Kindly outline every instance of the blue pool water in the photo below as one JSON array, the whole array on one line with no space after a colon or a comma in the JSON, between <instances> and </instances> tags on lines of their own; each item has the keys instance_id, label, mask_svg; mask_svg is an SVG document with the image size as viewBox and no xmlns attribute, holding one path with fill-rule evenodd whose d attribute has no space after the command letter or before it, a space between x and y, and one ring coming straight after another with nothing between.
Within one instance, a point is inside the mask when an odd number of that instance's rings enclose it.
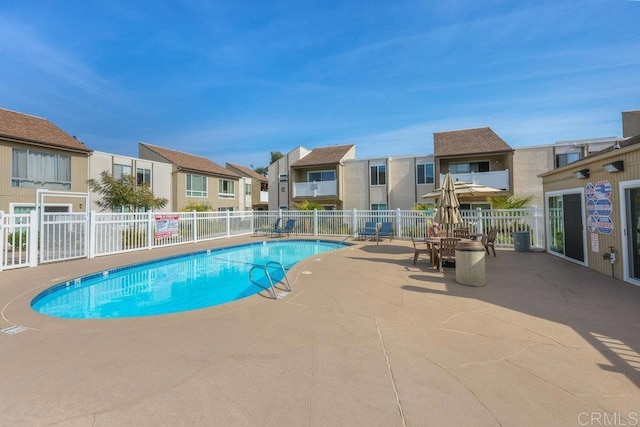
<instances>
[{"instance_id":1,"label":"blue pool water","mask_svg":"<svg viewBox=\"0 0 640 427\"><path fill-rule=\"evenodd\" d=\"M119 268L72 280L49 288L34 298L31 305L35 311L51 316L67 318L112 318L159 315L197 309L221 304L243 298L265 290L270 286L263 269L254 269L253 279L260 285L253 284L249 279L249 271L255 265L263 265L270 261L280 262L287 270L303 259L320 253L344 247L341 243L321 241L299 240L292 241L287 240L251 244L198 252ZM282 270L278 267L268 269L274 281L282 279Z\"/></svg>"}]
</instances>

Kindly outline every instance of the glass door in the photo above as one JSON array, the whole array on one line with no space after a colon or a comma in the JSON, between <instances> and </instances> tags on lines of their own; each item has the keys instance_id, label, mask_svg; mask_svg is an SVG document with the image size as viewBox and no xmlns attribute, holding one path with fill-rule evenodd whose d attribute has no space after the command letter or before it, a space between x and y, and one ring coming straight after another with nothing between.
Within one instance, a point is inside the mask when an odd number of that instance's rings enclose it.
<instances>
[{"instance_id":1,"label":"glass door","mask_svg":"<svg viewBox=\"0 0 640 427\"><path fill-rule=\"evenodd\" d=\"M629 278L640 281L640 192L640 186L633 188L627 188L625 192L626 210L626 232L627 254L628 263L627 272Z\"/></svg>"}]
</instances>

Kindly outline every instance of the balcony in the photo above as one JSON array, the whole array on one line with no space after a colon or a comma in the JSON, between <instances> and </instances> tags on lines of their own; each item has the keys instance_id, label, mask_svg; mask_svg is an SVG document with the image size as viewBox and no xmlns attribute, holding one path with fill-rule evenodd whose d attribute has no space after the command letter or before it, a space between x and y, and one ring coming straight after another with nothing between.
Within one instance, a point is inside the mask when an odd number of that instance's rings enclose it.
<instances>
[{"instance_id":1,"label":"balcony","mask_svg":"<svg viewBox=\"0 0 640 427\"><path fill-rule=\"evenodd\" d=\"M331 181L309 182L295 182L293 188L293 198L302 197L316 197L337 196L337 180Z\"/></svg>"},{"instance_id":2,"label":"balcony","mask_svg":"<svg viewBox=\"0 0 640 427\"><path fill-rule=\"evenodd\" d=\"M269 199L268 195L268 191L260 191L260 195L259 202L262 203L268 203Z\"/></svg>"},{"instance_id":3,"label":"balcony","mask_svg":"<svg viewBox=\"0 0 640 427\"><path fill-rule=\"evenodd\" d=\"M456 181L456 180L483 185L497 189L503 189L509 192L509 170L507 170L484 172L476 172L452 174L453 180ZM440 174L440 184L444 181L445 174Z\"/></svg>"}]
</instances>

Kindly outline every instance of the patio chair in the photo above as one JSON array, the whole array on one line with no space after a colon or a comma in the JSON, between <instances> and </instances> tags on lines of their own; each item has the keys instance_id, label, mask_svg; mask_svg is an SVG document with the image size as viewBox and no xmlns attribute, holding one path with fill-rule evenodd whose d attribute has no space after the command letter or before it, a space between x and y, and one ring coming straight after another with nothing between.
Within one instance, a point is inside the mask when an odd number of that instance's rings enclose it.
<instances>
[{"instance_id":1,"label":"patio chair","mask_svg":"<svg viewBox=\"0 0 640 427\"><path fill-rule=\"evenodd\" d=\"M450 262L455 263L455 245L461 238L449 237L440 238L440 242L438 246L438 263L439 271L443 273L443 264L446 262Z\"/></svg>"},{"instance_id":2,"label":"patio chair","mask_svg":"<svg viewBox=\"0 0 640 427\"><path fill-rule=\"evenodd\" d=\"M269 234L273 232L273 230L280 229L281 217L278 217L273 227L266 226L262 226L259 228L254 229L254 236L258 235L260 233L265 234Z\"/></svg>"},{"instance_id":3,"label":"patio chair","mask_svg":"<svg viewBox=\"0 0 640 427\"><path fill-rule=\"evenodd\" d=\"M294 219L288 219L286 223L285 224L284 228L280 228L272 230L271 236L273 237L275 235L279 236L279 237L284 235L285 233L288 237L292 231L293 233L293 229L295 225L296 220Z\"/></svg>"},{"instance_id":4,"label":"patio chair","mask_svg":"<svg viewBox=\"0 0 640 427\"><path fill-rule=\"evenodd\" d=\"M377 234L377 240L380 240L380 238L389 237L390 240L392 240L394 236L393 223L391 222L382 222L381 227Z\"/></svg>"},{"instance_id":5,"label":"patio chair","mask_svg":"<svg viewBox=\"0 0 640 427\"><path fill-rule=\"evenodd\" d=\"M460 227L453 229L453 237L466 238L468 239L469 237L469 228L463 227Z\"/></svg>"},{"instance_id":6,"label":"patio chair","mask_svg":"<svg viewBox=\"0 0 640 427\"><path fill-rule=\"evenodd\" d=\"M425 248L418 248L414 239L413 235L410 236L414 247L414 251L413 265L416 265L417 263L418 258L420 254L428 254L432 257L432 251L430 247L428 246L423 247Z\"/></svg>"},{"instance_id":7,"label":"patio chair","mask_svg":"<svg viewBox=\"0 0 640 427\"><path fill-rule=\"evenodd\" d=\"M371 239L375 237L377 233L377 227L375 222L365 222L365 224L363 228L359 230L358 231L357 235L358 239L363 240L368 239L366 238L371 238Z\"/></svg>"},{"instance_id":8,"label":"patio chair","mask_svg":"<svg viewBox=\"0 0 640 427\"><path fill-rule=\"evenodd\" d=\"M484 245L487 255L489 254L489 249L490 247L492 251L495 258L496 257L495 246L495 240L497 236L497 228L492 228L489 230L489 234L485 235L483 235L482 240L482 244Z\"/></svg>"}]
</instances>

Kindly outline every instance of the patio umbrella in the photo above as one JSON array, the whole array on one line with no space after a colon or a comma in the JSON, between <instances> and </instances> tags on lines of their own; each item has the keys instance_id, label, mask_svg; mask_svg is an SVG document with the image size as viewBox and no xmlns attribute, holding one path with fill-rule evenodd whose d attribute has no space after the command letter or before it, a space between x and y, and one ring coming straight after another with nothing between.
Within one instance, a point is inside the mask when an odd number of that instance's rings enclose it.
<instances>
[{"instance_id":1,"label":"patio umbrella","mask_svg":"<svg viewBox=\"0 0 640 427\"><path fill-rule=\"evenodd\" d=\"M460 204L455 193L454 183L451 174L447 171L443 185L440 191L440 196L438 201L437 210L434 221L445 226L448 237L451 224L457 224L462 222L462 218L459 211Z\"/></svg>"},{"instance_id":2,"label":"patio umbrella","mask_svg":"<svg viewBox=\"0 0 640 427\"><path fill-rule=\"evenodd\" d=\"M506 191L483 185L459 181L454 181L454 193L460 198L482 196L492 196L502 194ZM427 199L441 197L442 189L441 187L421 196L421 197Z\"/></svg>"}]
</instances>

